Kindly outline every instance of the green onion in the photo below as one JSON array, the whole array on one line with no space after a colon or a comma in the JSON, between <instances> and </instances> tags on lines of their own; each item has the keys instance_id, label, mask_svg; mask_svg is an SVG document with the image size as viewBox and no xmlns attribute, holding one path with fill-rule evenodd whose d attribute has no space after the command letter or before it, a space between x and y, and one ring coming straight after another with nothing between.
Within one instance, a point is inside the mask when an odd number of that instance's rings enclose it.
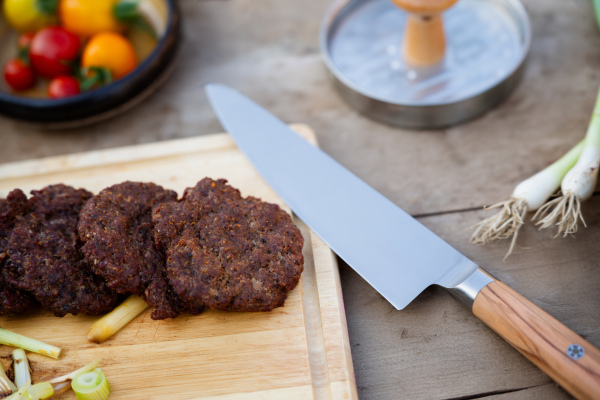
<instances>
[{"instance_id":1,"label":"green onion","mask_svg":"<svg viewBox=\"0 0 600 400\"><path fill-rule=\"evenodd\" d=\"M568 171L561 184L561 195L539 209L534 216L534 220L538 220L537 224L542 229L556 226L558 231L555 237L561 235L566 236L577 232L579 219L585 226L580 203L591 197L596 186L600 164L600 90L597 99L584 142L584 148L575 166Z\"/></svg>"},{"instance_id":2,"label":"green onion","mask_svg":"<svg viewBox=\"0 0 600 400\"><path fill-rule=\"evenodd\" d=\"M53 379L47 382L53 386L55 395L61 394L71 389L72 385L72 381L77 375L95 370L99 366L100 360L94 360L94 361L70 373L57 378Z\"/></svg>"},{"instance_id":3,"label":"green onion","mask_svg":"<svg viewBox=\"0 0 600 400\"><path fill-rule=\"evenodd\" d=\"M17 388L14 384L8 377L6 374L2 365L2 363L0 363L0 397L4 397L9 395L14 392L17 391Z\"/></svg>"},{"instance_id":4,"label":"green onion","mask_svg":"<svg viewBox=\"0 0 600 400\"><path fill-rule=\"evenodd\" d=\"M596 18L596 20L599 26L600 26L600 0L593 0L593 4Z\"/></svg>"},{"instance_id":5,"label":"green onion","mask_svg":"<svg viewBox=\"0 0 600 400\"><path fill-rule=\"evenodd\" d=\"M19 389L19 390L8 397L3 400L28 400L27 397L27 390L30 386L30 382L26 382L28 383Z\"/></svg>"},{"instance_id":6,"label":"green onion","mask_svg":"<svg viewBox=\"0 0 600 400\"><path fill-rule=\"evenodd\" d=\"M98 367L96 370L81 373L75 376L71 383L71 385L76 395L79 400L103 400L107 399L110 393L110 386L104 374Z\"/></svg>"},{"instance_id":7,"label":"green onion","mask_svg":"<svg viewBox=\"0 0 600 400\"><path fill-rule=\"evenodd\" d=\"M15 383L16 387L20 389L29 382L31 381L28 361L24 351L21 349L15 349L12 354L14 362L14 367Z\"/></svg>"},{"instance_id":8,"label":"green onion","mask_svg":"<svg viewBox=\"0 0 600 400\"><path fill-rule=\"evenodd\" d=\"M94 361L81 368L74 371L70 373L57 378L55 378L49 381L50 384L55 384L62 383L67 381L72 380L79 374L91 371L95 369L99 366L100 361L95 359Z\"/></svg>"},{"instance_id":9,"label":"green onion","mask_svg":"<svg viewBox=\"0 0 600 400\"><path fill-rule=\"evenodd\" d=\"M60 348L44 343L38 340L32 339L16 333L0 328L0 344L2 344L23 349L51 357L57 359L59 358L61 352Z\"/></svg>"},{"instance_id":10,"label":"green onion","mask_svg":"<svg viewBox=\"0 0 600 400\"><path fill-rule=\"evenodd\" d=\"M98 343L102 343L125 326L138 315L144 311L148 306L146 302L140 297L136 295L131 295L131 296L109 313L104 316L93 324L88 333L88 339L93 342Z\"/></svg>"},{"instance_id":11,"label":"green onion","mask_svg":"<svg viewBox=\"0 0 600 400\"><path fill-rule=\"evenodd\" d=\"M42 400L50 397L55 394L53 386L47 382L44 382L33 385L27 391L27 400Z\"/></svg>"},{"instance_id":12,"label":"green onion","mask_svg":"<svg viewBox=\"0 0 600 400\"><path fill-rule=\"evenodd\" d=\"M472 243L486 244L495 240L512 238L511 244L505 258L511 254L515 246L519 230L524 222L524 218L527 212L538 210L559 188L564 177L577 161L584 147L583 140L561 158L543 170L518 184L514 190L510 199L485 208L485 210L500 208L498 213L478 223L471 239Z\"/></svg>"}]
</instances>

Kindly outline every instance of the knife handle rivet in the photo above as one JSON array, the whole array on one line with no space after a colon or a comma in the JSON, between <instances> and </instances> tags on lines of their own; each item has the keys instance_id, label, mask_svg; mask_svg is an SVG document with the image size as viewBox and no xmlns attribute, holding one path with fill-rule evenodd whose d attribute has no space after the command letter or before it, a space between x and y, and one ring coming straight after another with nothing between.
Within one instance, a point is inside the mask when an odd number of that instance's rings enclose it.
<instances>
[{"instance_id":1,"label":"knife handle rivet","mask_svg":"<svg viewBox=\"0 0 600 400\"><path fill-rule=\"evenodd\" d=\"M572 359L576 360L580 359L584 356L585 352L584 348L581 346L577 344L573 344L568 347L567 351L567 355Z\"/></svg>"}]
</instances>

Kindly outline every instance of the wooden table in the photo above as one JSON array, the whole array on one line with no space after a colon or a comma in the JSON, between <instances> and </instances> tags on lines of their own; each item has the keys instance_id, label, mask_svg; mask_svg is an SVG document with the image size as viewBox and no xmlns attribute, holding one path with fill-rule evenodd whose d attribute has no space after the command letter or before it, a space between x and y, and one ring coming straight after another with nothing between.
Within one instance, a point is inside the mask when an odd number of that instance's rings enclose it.
<instances>
[{"instance_id":1,"label":"wooden table","mask_svg":"<svg viewBox=\"0 0 600 400\"><path fill-rule=\"evenodd\" d=\"M516 183L552 162L584 135L600 81L600 38L589 1L526 0L533 25L533 44L524 81L504 104L474 121L448 130L416 132L383 126L357 114L334 91L321 60L317 39L320 20L328 5L324 0L285 1L277 0L181 0L184 18L184 41L175 73L156 94L125 115L95 126L71 131L49 132L0 117L0 162L5 162L213 133L222 131L201 88L205 82L219 81L236 87L270 109L284 121L309 123L316 131L321 148L472 259L600 348L600 192L583 206L588 226L574 238L552 239L550 232L539 232L530 225L525 227L514 255L502 262L508 243L481 247L469 243L470 227L486 215L480 207L507 198ZM361 399L567 399L571 397L439 288L429 288L403 311L397 311L345 264L340 265L358 391Z\"/></svg>"}]
</instances>

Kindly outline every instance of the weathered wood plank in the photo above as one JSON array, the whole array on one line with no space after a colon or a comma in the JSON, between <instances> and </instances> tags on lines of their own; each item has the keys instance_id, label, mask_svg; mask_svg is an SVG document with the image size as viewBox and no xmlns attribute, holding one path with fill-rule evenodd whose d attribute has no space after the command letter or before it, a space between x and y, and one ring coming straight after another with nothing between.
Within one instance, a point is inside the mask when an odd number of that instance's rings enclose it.
<instances>
[{"instance_id":1,"label":"weathered wood plank","mask_svg":"<svg viewBox=\"0 0 600 400\"><path fill-rule=\"evenodd\" d=\"M534 39L525 78L519 88L504 104L475 121L441 132L411 132L380 125L354 113L333 90L320 59L317 41L319 22L330 2L319 0L288 2L277 0L180 0L185 17L184 42L176 72L158 93L125 115L97 126L68 132L47 132L0 117L0 162L4 162L213 133L221 129L207 103L201 86L208 81L219 81L233 85L259 101L284 120L309 122L316 130L322 148L411 214L422 214L470 208L499 201L509 195L515 184L557 158L583 135L600 80L600 41L589 1L525 0L532 19ZM443 399L540 385L544 386L497 396L509 399L564 399L569 397L441 290L429 289L404 311L396 312L346 266L342 266L342 277L357 378L362 399L409 398ZM589 229L579 233L576 240L546 240L550 235L528 227L520 237L521 247L506 263L501 261L507 246L503 243L483 248L468 244L469 226L479 220L483 213L463 213L421 219L433 230L592 343L600 345L597 312L600 308L598 252L600 218L597 199L586 206Z\"/></svg>"},{"instance_id":2,"label":"weathered wood plank","mask_svg":"<svg viewBox=\"0 0 600 400\"><path fill-rule=\"evenodd\" d=\"M342 282L359 395L367 399L395 399L401 392L409 399L449 399L492 392L500 392L550 383L550 379L474 316L441 288L429 288L404 310L397 311L363 280L344 264L341 268ZM595 196L583 207L590 227L580 231L575 238L552 239L550 232L540 232L528 223L520 236L520 245L507 261L502 262L508 243L503 242L488 246L478 246L469 243L470 227L485 214L481 211L456 213L424 218L419 220L473 260L597 347L600 347L600 333L598 315L600 308L600 245L600 196ZM569 395L562 391L555 391L549 399L569 399ZM519 398L519 392L515 392L514 399Z\"/></svg>"},{"instance_id":3,"label":"weathered wood plank","mask_svg":"<svg viewBox=\"0 0 600 400\"><path fill-rule=\"evenodd\" d=\"M513 392L487 396L483 397L487 400L540 400L538 399L551 400L557 398L562 398L565 394L561 388L554 384L548 384L517 390Z\"/></svg>"}]
</instances>

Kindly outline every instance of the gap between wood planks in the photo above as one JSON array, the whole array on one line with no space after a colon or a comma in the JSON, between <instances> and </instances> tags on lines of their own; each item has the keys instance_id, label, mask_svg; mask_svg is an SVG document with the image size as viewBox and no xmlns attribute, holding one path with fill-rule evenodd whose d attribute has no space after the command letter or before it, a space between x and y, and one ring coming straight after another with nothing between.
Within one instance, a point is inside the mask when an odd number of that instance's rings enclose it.
<instances>
[{"instance_id":1,"label":"gap between wood planks","mask_svg":"<svg viewBox=\"0 0 600 400\"><path fill-rule=\"evenodd\" d=\"M416 219L420 218L424 218L443 215L450 214L475 211L481 210L485 207L483 206L476 206L478 207L473 207L444 211L437 211L429 213L425 213L412 215L411 216ZM600 196L600 191L593 192L593 196Z\"/></svg>"},{"instance_id":2,"label":"gap between wood planks","mask_svg":"<svg viewBox=\"0 0 600 400\"><path fill-rule=\"evenodd\" d=\"M548 382L543 384L529 386L521 388L494 391L481 393L470 395L465 396L442 399L443 400L472 400L485 398L490 396L494 396L518 392L548 385Z\"/></svg>"}]
</instances>

